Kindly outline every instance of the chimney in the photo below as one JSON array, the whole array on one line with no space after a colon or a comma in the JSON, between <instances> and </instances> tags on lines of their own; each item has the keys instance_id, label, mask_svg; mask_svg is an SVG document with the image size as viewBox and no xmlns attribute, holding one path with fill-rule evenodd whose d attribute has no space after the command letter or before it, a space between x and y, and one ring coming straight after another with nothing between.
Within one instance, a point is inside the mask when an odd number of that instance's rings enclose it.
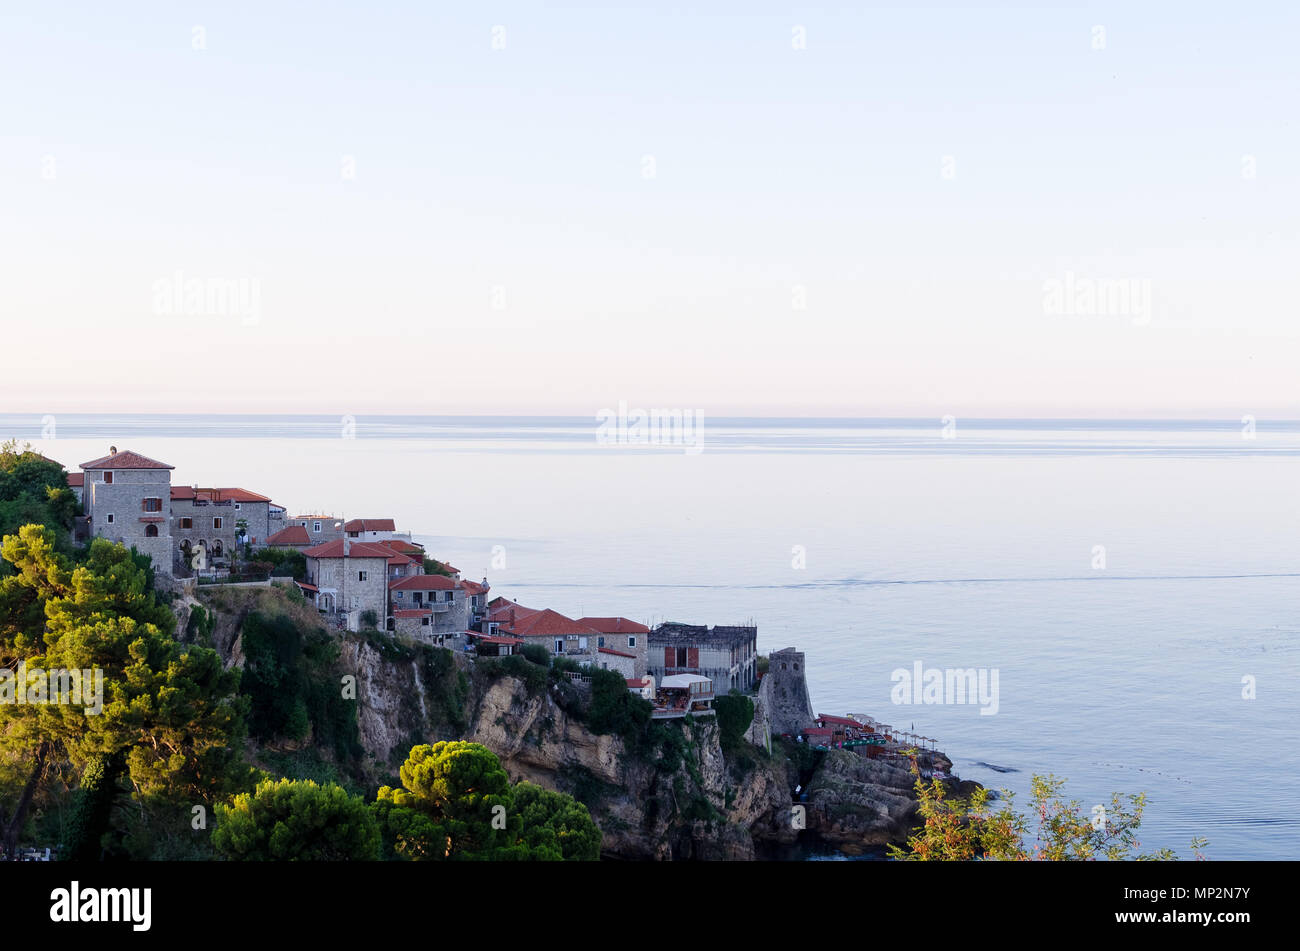
<instances>
[{"instance_id":1,"label":"chimney","mask_svg":"<svg viewBox=\"0 0 1300 951\"><path fill-rule=\"evenodd\" d=\"M109 455L114 457L118 451L116 446L110 446Z\"/></svg>"}]
</instances>

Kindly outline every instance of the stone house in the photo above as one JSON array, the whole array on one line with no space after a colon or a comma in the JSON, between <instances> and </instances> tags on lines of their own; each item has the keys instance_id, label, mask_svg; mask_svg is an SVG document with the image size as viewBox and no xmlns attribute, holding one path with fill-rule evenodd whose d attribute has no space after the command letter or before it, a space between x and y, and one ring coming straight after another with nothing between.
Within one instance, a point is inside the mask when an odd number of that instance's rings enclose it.
<instances>
[{"instance_id":1,"label":"stone house","mask_svg":"<svg viewBox=\"0 0 1300 951\"><path fill-rule=\"evenodd\" d=\"M347 538L363 541L374 541L392 539L401 539L410 540L409 533L401 534L396 531L394 520L390 518L386 519L371 519L360 518L348 520L343 526L343 530Z\"/></svg>"},{"instance_id":2,"label":"stone house","mask_svg":"<svg viewBox=\"0 0 1300 951\"><path fill-rule=\"evenodd\" d=\"M358 631L362 625L361 616L368 611L374 612L377 624L382 624L387 615L388 593L387 565L392 552L386 548L343 539L306 549L307 581L298 585L320 611L330 617L343 620L349 630Z\"/></svg>"},{"instance_id":3,"label":"stone house","mask_svg":"<svg viewBox=\"0 0 1300 951\"><path fill-rule=\"evenodd\" d=\"M418 618L419 626L426 629L425 633L460 633L468 630L469 608L465 593L453 579L440 575L420 574L388 580L389 617L393 618L392 629L396 630L398 612L421 611L419 615L406 616L401 619L409 622Z\"/></svg>"},{"instance_id":4,"label":"stone house","mask_svg":"<svg viewBox=\"0 0 1300 951\"><path fill-rule=\"evenodd\" d=\"M319 515L299 515L288 520L285 529L297 526L304 528L313 546L343 539L346 535L343 529L344 521L333 516Z\"/></svg>"},{"instance_id":5,"label":"stone house","mask_svg":"<svg viewBox=\"0 0 1300 951\"><path fill-rule=\"evenodd\" d=\"M171 532L171 473L174 467L131 451L118 452L113 446L108 455L82 464L82 502L89 534L123 544L151 557L155 571L164 575L173 574L173 540Z\"/></svg>"},{"instance_id":6,"label":"stone house","mask_svg":"<svg viewBox=\"0 0 1300 951\"><path fill-rule=\"evenodd\" d=\"M264 547L274 549L289 549L303 551L319 543L313 541L309 536L307 529L303 525L293 524L267 537Z\"/></svg>"},{"instance_id":7,"label":"stone house","mask_svg":"<svg viewBox=\"0 0 1300 951\"><path fill-rule=\"evenodd\" d=\"M202 488L195 486L171 486L171 525L176 544L176 558L178 566L197 567L195 555L202 552L202 564L208 567L226 560L244 539L254 548L265 546L274 523L270 513L273 506L268 497L238 487ZM245 523L245 535L240 537L240 521Z\"/></svg>"},{"instance_id":8,"label":"stone house","mask_svg":"<svg viewBox=\"0 0 1300 951\"><path fill-rule=\"evenodd\" d=\"M724 694L734 689L746 692L753 689L757 681L756 628L751 626L716 626L692 625L670 622L658 626L649 633L649 671L661 684L664 677L682 674L700 675L710 679L718 692Z\"/></svg>"},{"instance_id":9,"label":"stone house","mask_svg":"<svg viewBox=\"0 0 1300 951\"><path fill-rule=\"evenodd\" d=\"M608 647L597 647L593 665L602 669L614 670L620 673L627 679L636 677L636 654Z\"/></svg>"},{"instance_id":10,"label":"stone house","mask_svg":"<svg viewBox=\"0 0 1300 951\"><path fill-rule=\"evenodd\" d=\"M649 634L651 630L646 626L622 617L582 617L579 621L599 632L596 644L597 648L608 648L632 654L635 660L634 671L628 677L641 677L648 671Z\"/></svg>"}]
</instances>

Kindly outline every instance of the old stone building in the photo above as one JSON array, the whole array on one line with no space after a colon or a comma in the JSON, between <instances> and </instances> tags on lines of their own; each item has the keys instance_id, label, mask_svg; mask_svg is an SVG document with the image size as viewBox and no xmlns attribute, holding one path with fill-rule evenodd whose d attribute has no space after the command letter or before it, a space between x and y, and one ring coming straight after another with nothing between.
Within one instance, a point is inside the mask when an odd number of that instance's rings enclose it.
<instances>
[{"instance_id":1,"label":"old stone building","mask_svg":"<svg viewBox=\"0 0 1300 951\"><path fill-rule=\"evenodd\" d=\"M390 617L394 619L393 629L395 630L399 612L404 612L400 620L407 622L405 627L414 628L417 620L419 627L426 629L423 633L460 633L468 630L469 604L464 590L457 581L442 575L424 575L420 574L389 580ZM418 615L408 614L412 611L419 611Z\"/></svg>"},{"instance_id":2,"label":"old stone building","mask_svg":"<svg viewBox=\"0 0 1300 951\"><path fill-rule=\"evenodd\" d=\"M647 626L623 617L583 617L578 621L598 631L596 644L597 650L608 649L631 655L633 659L633 672L626 676L633 678L638 678L646 674L648 668L649 636L650 630Z\"/></svg>"},{"instance_id":3,"label":"old stone building","mask_svg":"<svg viewBox=\"0 0 1300 951\"><path fill-rule=\"evenodd\" d=\"M710 678L720 695L732 690L751 691L757 682L756 628L751 626L706 626L667 622L649 632L649 672L661 683L664 677L680 674L695 674Z\"/></svg>"},{"instance_id":4,"label":"old stone building","mask_svg":"<svg viewBox=\"0 0 1300 951\"><path fill-rule=\"evenodd\" d=\"M773 652L768 657L768 669L761 682L759 697L772 733L795 735L815 721L807 685L804 654L791 647Z\"/></svg>"},{"instance_id":5,"label":"old stone building","mask_svg":"<svg viewBox=\"0 0 1300 951\"><path fill-rule=\"evenodd\" d=\"M388 590L387 563L392 554L387 548L343 539L306 549L307 581L298 585L323 614L341 620L351 630L361 630L364 614L373 611L376 626L383 624L387 611Z\"/></svg>"},{"instance_id":6,"label":"old stone building","mask_svg":"<svg viewBox=\"0 0 1300 951\"><path fill-rule=\"evenodd\" d=\"M171 473L174 467L131 451L118 452L113 446L108 455L79 465L83 472L82 501L89 534L123 544L151 557L155 571L167 575L173 574L173 540L171 532Z\"/></svg>"},{"instance_id":7,"label":"old stone building","mask_svg":"<svg viewBox=\"0 0 1300 951\"><path fill-rule=\"evenodd\" d=\"M171 491L171 524L176 546L177 566L208 567L225 563L245 540L253 548L263 547L267 542L274 524L271 513L274 506L269 498L241 488L201 488L197 486L172 486Z\"/></svg>"}]
</instances>

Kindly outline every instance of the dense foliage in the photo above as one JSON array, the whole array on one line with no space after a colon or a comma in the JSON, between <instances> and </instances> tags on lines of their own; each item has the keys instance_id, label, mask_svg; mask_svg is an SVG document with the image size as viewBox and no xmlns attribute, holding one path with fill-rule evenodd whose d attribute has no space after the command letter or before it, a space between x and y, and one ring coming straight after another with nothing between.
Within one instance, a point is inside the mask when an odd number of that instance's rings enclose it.
<instances>
[{"instance_id":1,"label":"dense foliage","mask_svg":"<svg viewBox=\"0 0 1300 951\"><path fill-rule=\"evenodd\" d=\"M475 743L454 741L415 746L400 771L402 788L381 787L373 807L382 831L386 856L412 860L582 860L598 858L601 836L584 806L567 795L524 784L512 788L498 757L485 747Z\"/></svg>"},{"instance_id":2,"label":"dense foliage","mask_svg":"<svg viewBox=\"0 0 1300 951\"><path fill-rule=\"evenodd\" d=\"M235 796L231 805L217 805L217 826L212 835L212 843L217 852L228 859L246 861L316 861L373 860L379 858L380 838L376 819L364 801L335 784L319 785L311 780L297 781L282 779L259 783L254 793Z\"/></svg>"}]
</instances>

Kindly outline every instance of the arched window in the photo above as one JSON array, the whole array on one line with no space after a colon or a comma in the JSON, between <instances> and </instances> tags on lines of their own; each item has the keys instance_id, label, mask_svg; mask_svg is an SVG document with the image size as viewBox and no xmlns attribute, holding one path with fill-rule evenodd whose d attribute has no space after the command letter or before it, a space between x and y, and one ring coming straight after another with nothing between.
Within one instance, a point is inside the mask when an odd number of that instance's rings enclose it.
<instances>
[{"instance_id":1,"label":"arched window","mask_svg":"<svg viewBox=\"0 0 1300 951\"><path fill-rule=\"evenodd\" d=\"M156 524L149 524L146 528L145 533L146 537L158 537L158 528Z\"/></svg>"},{"instance_id":2,"label":"arched window","mask_svg":"<svg viewBox=\"0 0 1300 951\"><path fill-rule=\"evenodd\" d=\"M214 556L220 557L223 553L223 544L221 540L216 540L213 544L213 550Z\"/></svg>"}]
</instances>

